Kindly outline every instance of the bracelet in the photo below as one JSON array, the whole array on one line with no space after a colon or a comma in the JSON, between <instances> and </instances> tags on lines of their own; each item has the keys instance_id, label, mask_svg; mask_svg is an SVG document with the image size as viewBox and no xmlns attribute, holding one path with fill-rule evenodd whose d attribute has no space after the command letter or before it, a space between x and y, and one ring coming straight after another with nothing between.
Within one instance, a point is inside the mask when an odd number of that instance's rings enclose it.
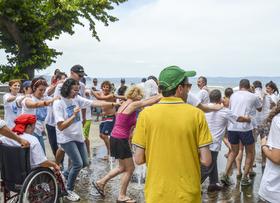
<instances>
[{"instance_id":1,"label":"bracelet","mask_svg":"<svg viewBox=\"0 0 280 203\"><path fill-rule=\"evenodd\" d=\"M264 147L268 147L269 149L269 146L265 144L266 145L262 145L261 147L262 151Z\"/></svg>"}]
</instances>

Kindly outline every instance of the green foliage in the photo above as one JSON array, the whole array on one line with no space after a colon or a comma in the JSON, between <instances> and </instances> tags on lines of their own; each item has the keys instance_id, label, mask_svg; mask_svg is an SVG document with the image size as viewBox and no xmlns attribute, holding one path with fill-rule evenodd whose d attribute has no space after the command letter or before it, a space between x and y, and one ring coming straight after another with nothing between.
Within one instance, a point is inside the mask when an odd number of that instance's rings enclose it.
<instances>
[{"instance_id":1,"label":"green foliage","mask_svg":"<svg viewBox=\"0 0 280 203\"><path fill-rule=\"evenodd\" d=\"M81 20L86 19L89 25L93 37L100 40L95 29L95 21L101 21L106 27L111 22L117 21L117 18L108 14L110 10L114 9L114 5L119 5L127 0L0 0L0 49L4 49L7 54L8 65L0 65L0 81L4 82L14 78L30 78L34 77L34 70L44 69L54 62L57 57L62 53L48 47L45 40L57 39L64 32L74 34L73 26L77 24L84 26Z\"/></svg>"}]
</instances>

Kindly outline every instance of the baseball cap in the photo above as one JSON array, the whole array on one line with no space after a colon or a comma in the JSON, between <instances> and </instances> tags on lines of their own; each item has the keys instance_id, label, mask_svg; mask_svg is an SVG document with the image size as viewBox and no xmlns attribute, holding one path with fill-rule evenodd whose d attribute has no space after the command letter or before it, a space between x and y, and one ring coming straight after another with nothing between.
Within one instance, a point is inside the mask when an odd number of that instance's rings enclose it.
<instances>
[{"instance_id":1,"label":"baseball cap","mask_svg":"<svg viewBox=\"0 0 280 203\"><path fill-rule=\"evenodd\" d=\"M76 73L80 76L83 77L83 76L87 76L88 75L84 72L84 68L80 65L75 65L71 68L71 72L72 71Z\"/></svg>"},{"instance_id":2,"label":"baseball cap","mask_svg":"<svg viewBox=\"0 0 280 203\"><path fill-rule=\"evenodd\" d=\"M30 80L26 80L28 81L24 81L22 84L22 87L25 88L32 86L31 85L31 81Z\"/></svg>"},{"instance_id":3,"label":"baseball cap","mask_svg":"<svg viewBox=\"0 0 280 203\"><path fill-rule=\"evenodd\" d=\"M171 66L167 67L160 72L159 79L159 85L163 92L169 91L177 87L185 78L186 77L192 77L196 75L196 72L194 71L186 71L177 66Z\"/></svg>"},{"instance_id":4,"label":"baseball cap","mask_svg":"<svg viewBox=\"0 0 280 203\"><path fill-rule=\"evenodd\" d=\"M121 78L121 82L125 82L125 78Z\"/></svg>"}]
</instances>

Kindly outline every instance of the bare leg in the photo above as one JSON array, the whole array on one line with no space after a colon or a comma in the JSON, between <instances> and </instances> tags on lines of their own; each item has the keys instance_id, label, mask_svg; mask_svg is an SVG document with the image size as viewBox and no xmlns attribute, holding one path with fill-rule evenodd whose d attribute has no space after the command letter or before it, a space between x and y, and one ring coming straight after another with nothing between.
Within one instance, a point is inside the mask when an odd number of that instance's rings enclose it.
<instances>
[{"instance_id":1,"label":"bare leg","mask_svg":"<svg viewBox=\"0 0 280 203\"><path fill-rule=\"evenodd\" d=\"M239 151L235 161L236 161L237 172L236 176L237 174L237 176L242 174L241 169L242 164L243 154L244 147L242 143L240 141L239 146Z\"/></svg>"},{"instance_id":2,"label":"bare leg","mask_svg":"<svg viewBox=\"0 0 280 203\"><path fill-rule=\"evenodd\" d=\"M232 167L233 163L235 160L238 154L239 150L239 144L231 144L231 150L232 148L230 155L229 153L229 157L228 157L226 166L225 175L229 176L230 171Z\"/></svg>"},{"instance_id":3,"label":"bare leg","mask_svg":"<svg viewBox=\"0 0 280 203\"><path fill-rule=\"evenodd\" d=\"M101 134L100 133L100 138L103 139L104 142L107 150L107 156L106 156L103 158L108 160L110 153L110 146L109 137L107 135Z\"/></svg>"},{"instance_id":4,"label":"bare leg","mask_svg":"<svg viewBox=\"0 0 280 203\"><path fill-rule=\"evenodd\" d=\"M128 185L130 181L130 180L135 168L134 163L132 158L126 158L128 159L121 160L119 161L123 162L124 166L125 166L125 170L121 178L121 185L118 199L121 200L127 199L127 198L126 194Z\"/></svg>"},{"instance_id":5,"label":"bare leg","mask_svg":"<svg viewBox=\"0 0 280 203\"><path fill-rule=\"evenodd\" d=\"M122 173L125 171L125 166L123 162L124 161L119 160L119 166L113 169L102 178L100 180L96 181L97 184L103 191L104 187L109 180Z\"/></svg>"},{"instance_id":6,"label":"bare leg","mask_svg":"<svg viewBox=\"0 0 280 203\"><path fill-rule=\"evenodd\" d=\"M245 166L244 175L243 177L247 177L250 170L253 164L253 160L254 152L255 144L253 144L245 146L246 154Z\"/></svg>"}]
</instances>

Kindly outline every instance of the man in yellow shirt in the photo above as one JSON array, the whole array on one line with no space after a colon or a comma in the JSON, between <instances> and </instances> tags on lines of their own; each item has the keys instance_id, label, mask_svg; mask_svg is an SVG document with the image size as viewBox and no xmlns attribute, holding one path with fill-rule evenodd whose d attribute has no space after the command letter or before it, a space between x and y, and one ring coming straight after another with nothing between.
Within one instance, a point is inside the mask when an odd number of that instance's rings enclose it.
<instances>
[{"instance_id":1,"label":"man in yellow shirt","mask_svg":"<svg viewBox=\"0 0 280 203\"><path fill-rule=\"evenodd\" d=\"M132 142L136 145L135 158L136 164L141 164L146 163L147 167L147 172L145 188L145 199L147 203L180 203L187 202L196 203L201 203L200 180L200 164L208 166L212 163L211 154L208 147L212 142L212 138L203 112L197 108L185 103L190 85L188 81L188 77L196 76L194 71L185 71L176 66L170 66L161 71L159 78L159 87L162 91L163 97L159 103L144 109L139 115Z\"/></svg>"}]
</instances>

